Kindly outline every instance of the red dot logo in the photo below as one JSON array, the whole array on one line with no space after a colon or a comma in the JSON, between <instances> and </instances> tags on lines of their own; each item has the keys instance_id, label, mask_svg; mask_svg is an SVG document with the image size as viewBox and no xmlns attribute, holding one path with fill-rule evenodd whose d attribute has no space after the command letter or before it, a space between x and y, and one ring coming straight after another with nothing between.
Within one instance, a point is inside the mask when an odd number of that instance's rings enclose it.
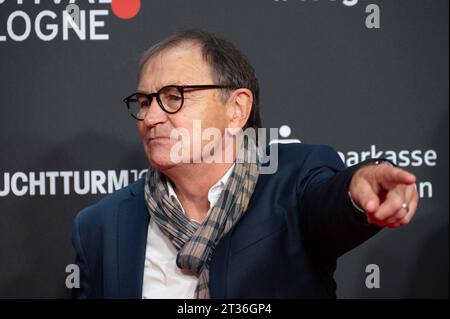
<instances>
[{"instance_id":1,"label":"red dot logo","mask_svg":"<svg viewBox=\"0 0 450 319\"><path fill-rule=\"evenodd\" d=\"M112 0L111 7L114 14L118 17L122 19L130 19L136 16L140 10L141 6L141 1L139 0Z\"/></svg>"}]
</instances>

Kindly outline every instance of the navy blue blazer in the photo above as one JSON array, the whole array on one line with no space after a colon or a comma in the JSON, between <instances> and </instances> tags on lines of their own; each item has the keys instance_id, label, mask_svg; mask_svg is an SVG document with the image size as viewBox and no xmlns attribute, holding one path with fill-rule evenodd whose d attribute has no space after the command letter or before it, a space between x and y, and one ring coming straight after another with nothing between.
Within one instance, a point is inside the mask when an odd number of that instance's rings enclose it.
<instances>
[{"instance_id":1,"label":"navy blue blazer","mask_svg":"<svg viewBox=\"0 0 450 319\"><path fill-rule=\"evenodd\" d=\"M212 256L210 267L210 292L212 298L335 298L336 284L333 278L337 258L374 235L380 228L367 223L365 216L353 207L347 193L350 180L358 165L346 168L336 152L330 146L301 144L279 144L278 170L272 175L260 175L247 210L241 219L218 244ZM72 239L76 254L76 263L80 268L80 288L73 291L74 298L142 298L143 275L149 218L143 194L144 179L140 179L127 187L108 195L102 200L78 213L74 223Z\"/></svg>"}]
</instances>

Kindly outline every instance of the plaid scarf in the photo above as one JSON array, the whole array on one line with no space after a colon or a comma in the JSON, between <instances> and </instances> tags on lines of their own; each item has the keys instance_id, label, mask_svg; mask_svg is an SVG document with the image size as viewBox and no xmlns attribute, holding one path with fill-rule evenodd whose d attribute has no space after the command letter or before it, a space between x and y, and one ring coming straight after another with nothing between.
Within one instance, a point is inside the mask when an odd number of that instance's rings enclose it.
<instances>
[{"instance_id":1,"label":"plaid scarf","mask_svg":"<svg viewBox=\"0 0 450 319\"><path fill-rule=\"evenodd\" d=\"M209 263L213 252L217 244L237 222L246 210L259 176L259 167L256 146L250 139L241 149L237 156L234 168L216 205L211 208L208 216L202 224L189 220L184 214L178 202L169 197L165 176L151 167L147 170L145 188L145 198L149 214L178 251L176 263L179 268L188 270L196 274L198 278L198 284L195 291L195 297L199 299L209 299Z\"/></svg>"}]
</instances>

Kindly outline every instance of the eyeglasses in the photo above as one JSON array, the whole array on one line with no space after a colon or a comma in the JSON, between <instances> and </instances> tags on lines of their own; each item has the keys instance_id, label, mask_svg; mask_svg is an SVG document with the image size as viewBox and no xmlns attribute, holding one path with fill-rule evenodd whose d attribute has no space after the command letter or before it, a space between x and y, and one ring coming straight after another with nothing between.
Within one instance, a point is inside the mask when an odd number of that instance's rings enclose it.
<instances>
[{"instance_id":1,"label":"eyeglasses","mask_svg":"<svg viewBox=\"0 0 450 319\"><path fill-rule=\"evenodd\" d=\"M163 87L155 93L146 94L139 92L133 94L127 97L123 100L127 106L129 112L136 120L142 121L145 117L154 97L156 97L158 104L165 113L172 114L177 113L182 107L184 103L184 94L186 89L234 89L230 86L220 85L186 85L182 86L178 85L169 85Z\"/></svg>"}]
</instances>

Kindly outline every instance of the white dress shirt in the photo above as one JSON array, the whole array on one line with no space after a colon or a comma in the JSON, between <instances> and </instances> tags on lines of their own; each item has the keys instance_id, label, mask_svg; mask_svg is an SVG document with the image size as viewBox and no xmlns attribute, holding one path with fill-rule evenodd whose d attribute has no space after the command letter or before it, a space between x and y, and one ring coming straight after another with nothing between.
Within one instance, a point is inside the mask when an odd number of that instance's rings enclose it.
<instances>
[{"instance_id":1,"label":"white dress shirt","mask_svg":"<svg viewBox=\"0 0 450 319\"><path fill-rule=\"evenodd\" d=\"M142 297L145 299L153 299L157 298L166 299L193 299L198 280L196 276L182 273L176 264L177 250L169 240L162 232L154 221L150 218L148 230L145 260L143 280ZM208 200L210 204L210 208L207 213L208 215L212 208L217 202L234 168L234 163L220 180L209 189L208 194ZM179 203L184 213L184 210L169 180L167 183L169 195L174 197Z\"/></svg>"}]
</instances>

